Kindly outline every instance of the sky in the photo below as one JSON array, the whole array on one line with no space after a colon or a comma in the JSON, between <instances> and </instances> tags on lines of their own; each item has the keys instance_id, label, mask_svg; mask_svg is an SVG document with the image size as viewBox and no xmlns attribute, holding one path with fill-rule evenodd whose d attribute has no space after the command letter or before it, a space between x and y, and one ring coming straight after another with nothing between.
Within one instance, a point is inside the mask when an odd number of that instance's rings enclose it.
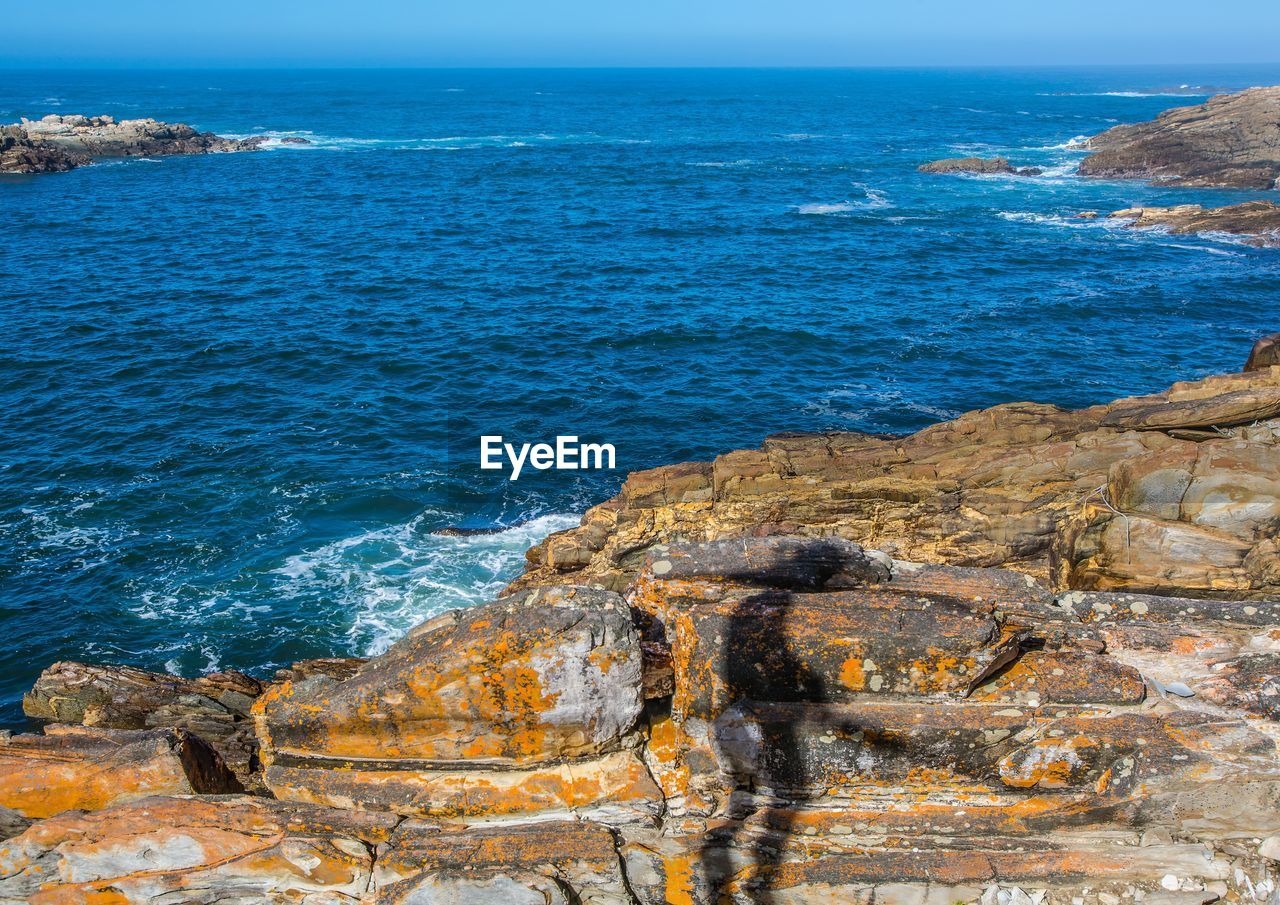
<instances>
[{"instance_id":1,"label":"sky","mask_svg":"<svg viewBox=\"0 0 1280 905\"><path fill-rule=\"evenodd\" d=\"M1215 5L1198 0L984 0L976 5L952 0L539 0L221 0L195 3L188 0L58 0L57 4L12 3L0 19L0 67L127 66L941 66L1280 62L1280 1L1238 0Z\"/></svg>"}]
</instances>

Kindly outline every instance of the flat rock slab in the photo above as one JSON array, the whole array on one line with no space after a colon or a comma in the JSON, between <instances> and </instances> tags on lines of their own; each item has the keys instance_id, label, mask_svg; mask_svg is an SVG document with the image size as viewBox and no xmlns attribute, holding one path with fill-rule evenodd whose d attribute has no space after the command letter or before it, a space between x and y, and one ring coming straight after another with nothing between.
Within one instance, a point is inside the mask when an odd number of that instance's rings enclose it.
<instances>
[{"instance_id":1,"label":"flat rock slab","mask_svg":"<svg viewBox=\"0 0 1280 905\"><path fill-rule=\"evenodd\" d=\"M43 821L0 846L0 901L52 905L76 903L244 903L359 902L371 882L374 849L389 839L396 821L392 816L337 810L242 797L154 797L91 813L72 812Z\"/></svg>"},{"instance_id":2,"label":"flat rock slab","mask_svg":"<svg viewBox=\"0 0 1280 905\"><path fill-rule=\"evenodd\" d=\"M119 803L161 794L225 793L242 789L215 751L197 737L184 731L158 730L129 731L62 727L41 735L5 735L0 738L0 805L28 818L43 818L74 810L97 810Z\"/></svg>"}]
</instances>

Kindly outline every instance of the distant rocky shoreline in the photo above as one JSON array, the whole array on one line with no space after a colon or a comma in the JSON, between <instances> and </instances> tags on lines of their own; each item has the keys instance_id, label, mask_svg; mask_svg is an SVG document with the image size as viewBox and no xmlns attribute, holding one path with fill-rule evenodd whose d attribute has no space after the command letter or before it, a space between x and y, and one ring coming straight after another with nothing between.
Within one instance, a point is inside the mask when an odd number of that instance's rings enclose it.
<instances>
[{"instance_id":1,"label":"distant rocky shoreline","mask_svg":"<svg viewBox=\"0 0 1280 905\"><path fill-rule=\"evenodd\" d=\"M23 119L18 123L0 126L0 174L34 174L64 172L91 163L94 159L148 156L166 156L236 152L257 150L268 139L264 136L236 139L225 138L210 132L200 132L188 125L164 123L151 118L117 121L111 116L50 115L38 120ZM294 143L307 143L306 138L285 139Z\"/></svg>"},{"instance_id":2,"label":"distant rocky shoreline","mask_svg":"<svg viewBox=\"0 0 1280 905\"><path fill-rule=\"evenodd\" d=\"M23 703L45 731L0 739L0 903L339 902L379 904L492 902L621 905L815 902L1202 905L1211 901L1272 903L1280 883L1280 556L1280 334L1257 342L1245 370L1077 411L1027 402L996 406L900 438L851 433L775 435L758 449L631 474L620 494L529 551L527 571L496 602L431 618L377 658L307 661L264 681L230 671L187 680L123 667L62 663L47 668Z\"/></svg>"}]
</instances>

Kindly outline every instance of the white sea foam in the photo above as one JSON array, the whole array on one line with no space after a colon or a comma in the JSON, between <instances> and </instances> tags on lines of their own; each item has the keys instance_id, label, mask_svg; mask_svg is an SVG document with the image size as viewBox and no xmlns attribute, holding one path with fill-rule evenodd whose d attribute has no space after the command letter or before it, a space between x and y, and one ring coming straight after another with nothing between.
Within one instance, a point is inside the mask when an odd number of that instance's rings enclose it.
<instances>
[{"instance_id":1,"label":"white sea foam","mask_svg":"<svg viewBox=\"0 0 1280 905\"><path fill-rule=\"evenodd\" d=\"M274 573L282 597L332 598L352 614L350 637L352 648L371 655L382 652L416 624L448 609L473 605L490 599L518 573L526 550L549 534L576 525L580 516L554 513L499 532L467 536L439 536L424 530L423 516L402 524L362 533L288 558Z\"/></svg>"},{"instance_id":2,"label":"white sea foam","mask_svg":"<svg viewBox=\"0 0 1280 905\"><path fill-rule=\"evenodd\" d=\"M261 146L264 150L314 151L366 151L389 150L434 151L469 150L491 148L514 148L546 145L609 144L625 145L650 143L644 139L613 138L592 133L572 134L489 135L400 138L369 138L325 135L308 130L282 130L261 129L245 133L224 133L226 138L241 139L266 136ZM305 143L285 141L289 138L305 138Z\"/></svg>"},{"instance_id":3,"label":"white sea foam","mask_svg":"<svg viewBox=\"0 0 1280 905\"><path fill-rule=\"evenodd\" d=\"M836 215L895 207L892 202L883 191L869 187L861 183L854 183L854 187L864 192L864 198L856 200L847 200L831 203L811 203L798 205L793 208L800 215Z\"/></svg>"},{"instance_id":4,"label":"white sea foam","mask_svg":"<svg viewBox=\"0 0 1280 905\"><path fill-rule=\"evenodd\" d=\"M739 168L754 165L756 161L749 159L740 159L732 161L713 161L689 162L690 166L706 168Z\"/></svg>"}]
</instances>

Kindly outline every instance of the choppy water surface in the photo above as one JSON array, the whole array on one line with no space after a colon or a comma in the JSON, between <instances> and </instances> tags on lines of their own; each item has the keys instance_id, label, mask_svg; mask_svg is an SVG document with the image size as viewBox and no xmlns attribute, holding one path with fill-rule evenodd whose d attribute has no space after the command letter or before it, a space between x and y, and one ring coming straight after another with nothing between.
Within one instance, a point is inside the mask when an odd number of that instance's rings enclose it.
<instances>
[{"instance_id":1,"label":"choppy water surface","mask_svg":"<svg viewBox=\"0 0 1280 905\"><path fill-rule=\"evenodd\" d=\"M567 71L0 73L0 121L52 112L155 116L225 133L309 137L309 147L272 142L264 153L116 163L1 184L0 301L0 698L8 721L36 671L59 657L117 661L190 673L222 667L263 669L305 656L377 652L426 615L487 597L518 571L525 547L616 489L622 474L536 475L512 485L468 467L480 432L532 441L570 432L616 444L620 470L713 455L783 429L912 430L964 410L1019 398L1082 405L1237 366L1254 335L1280 327L1280 254L1216 240L1121 231L1074 215L1141 204L1228 203L1261 195L1083 181L1071 175L1083 136L1224 90L1280 82L1280 69L1172 69L1051 71ZM1046 169L1040 178L921 176L918 162L960 154L999 155ZM495 534L446 538L432 532L449 525L514 528Z\"/></svg>"}]
</instances>

